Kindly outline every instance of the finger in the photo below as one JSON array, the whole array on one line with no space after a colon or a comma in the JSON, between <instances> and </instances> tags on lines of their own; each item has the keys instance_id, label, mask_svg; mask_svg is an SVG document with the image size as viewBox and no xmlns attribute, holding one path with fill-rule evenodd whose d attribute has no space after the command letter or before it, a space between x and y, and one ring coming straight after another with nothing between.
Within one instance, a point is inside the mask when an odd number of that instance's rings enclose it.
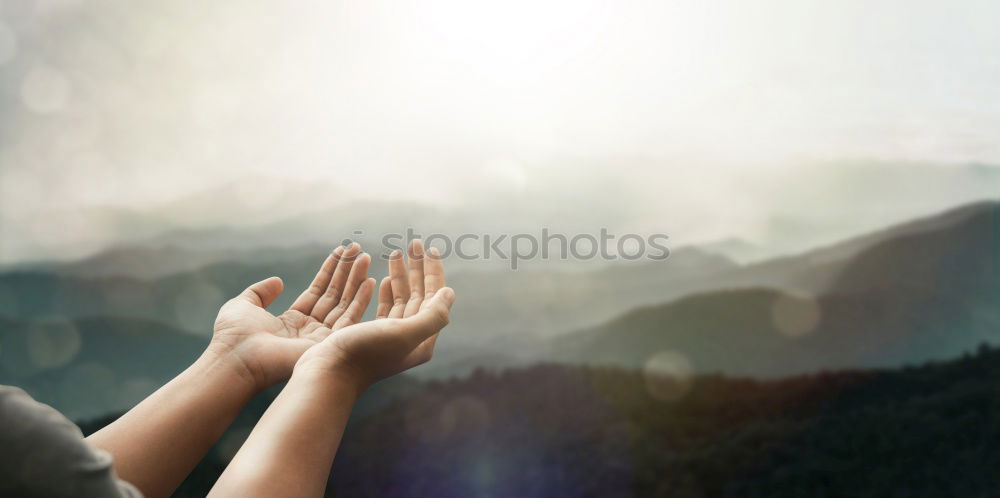
<instances>
[{"instance_id":1,"label":"finger","mask_svg":"<svg viewBox=\"0 0 1000 498\"><path fill-rule=\"evenodd\" d=\"M366 281L371 259L367 253L362 253L357 259L352 268L342 293L339 301L327 315L323 321L327 324L331 324L336 322L352 303L358 290ZM371 296L369 293L369 300Z\"/></svg>"},{"instance_id":2,"label":"finger","mask_svg":"<svg viewBox=\"0 0 1000 498\"><path fill-rule=\"evenodd\" d=\"M274 276L254 284L250 286L237 297L260 307L265 308L271 304L283 291L283 281L278 277Z\"/></svg>"},{"instance_id":3,"label":"finger","mask_svg":"<svg viewBox=\"0 0 1000 498\"><path fill-rule=\"evenodd\" d=\"M423 267L424 273L424 294L425 298L430 299L440 289L445 286L445 278L444 269L440 254L437 248L431 247L427 252Z\"/></svg>"},{"instance_id":4,"label":"finger","mask_svg":"<svg viewBox=\"0 0 1000 498\"><path fill-rule=\"evenodd\" d=\"M450 319L450 309L455 299L455 293L451 288L445 287L436 293L420 311L411 317L402 319L405 324L403 331L418 345L439 331L447 325Z\"/></svg>"},{"instance_id":5,"label":"finger","mask_svg":"<svg viewBox=\"0 0 1000 498\"><path fill-rule=\"evenodd\" d=\"M314 279L308 288L295 300L290 309L299 311L307 315L311 313L312 309L323 294L328 286L334 271L344 250L344 246L339 246L329 255L323 263Z\"/></svg>"},{"instance_id":6,"label":"finger","mask_svg":"<svg viewBox=\"0 0 1000 498\"><path fill-rule=\"evenodd\" d=\"M360 245L353 243L345 248L334 271L329 284L323 294L318 300L309 314L317 320L322 321L326 316L340 300L343 290L351 271L352 267L360 252Z\"/></svg>"},{"instance_id":7,"label":"finger","mask_svg":"<svg viewBox=\"0 0 1000 498\"><path fill-rule=\"evenodd\" d=\"M344 327L355 324L360 322L370 302L374 290L375 282L374 278L368 278L363 282L358 290L356 295L345 311L334 323L332 330L337 330Z\"/></svg>"},{"instance_id":8,"label":"finger","mask_svg":"<svg viewBox=\"0 0 1000 498\"><path fill-rule=\"evenodd\" d=\"M402 252L397 250L390 254L389 266L389 270L391 281L391 298L392 304L388 317L393 318L400 318L403 316L408 298L410 294L409 285L407 280L408 274L403 257Z\"/></svg>"},{"instance_id":9,"label":"finger","mask_svg":"<svg viewBox=\"0 0 1000 498\"><path fill-rule=\"evenodd\" d=\"M405 307L403 318L414 315L420 309L420 305L424 297L424 250L422 242L417 238L409 246L408 263L409 271L408 278L410 294L409 299Z\"/></svg>"},{"instance_id":10,"label":"finger","mask_svg":"<svg viewBox=\"0 0 1000 498\"><path fill-rule=\"evenodd\" d=\"M376 312L376 319L387 318L391 309L393 304L391 283L391 277L387 276L380 283L379 287L378 302Z\"/></svg>"},{"instance_id":11,"label":"finger","mask_svg":"<svg viewBox=\"0 0 1000 498\"><path fill-rule=\"evenodd\" d=\"M446 309L446 315L442 328L450 322L450 311L455 301L456 296L452 288L444 287L427 301L428 306L437 306L439 301L443 304ZM414 350L414 355L421 359L421 363L429 360L431 356L437 340L440 334L440 328L424 341Z\"/></svg>"}]
</instances>

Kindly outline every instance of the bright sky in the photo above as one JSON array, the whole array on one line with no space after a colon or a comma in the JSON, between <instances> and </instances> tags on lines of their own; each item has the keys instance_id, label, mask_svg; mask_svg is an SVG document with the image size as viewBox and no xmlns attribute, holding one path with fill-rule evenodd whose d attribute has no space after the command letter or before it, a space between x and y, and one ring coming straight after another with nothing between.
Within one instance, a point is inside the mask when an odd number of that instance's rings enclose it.
<instances>
[{"instance_id":1,"label":"bright sky","mask_svg":"<svg viewBox=\"0 0 1000 498\"><path fill-rule=\"evenodd\" d=\"M678 228L699 225L694 216L713 208L735 213L706 237L740 232L781 210L772 187L746 191L753 178L775 181L788 175L835 177L844 161L895 165L916 163L954 169L970 163L1000 164L1000 3L993 1L635 1L432 1L282 2L166 0L3 0L0 9L0 210L8 230L31 212L105 204L147 207L194 191L248 177L331 182L349 195L465 205L494 195L499 203L548 194L584 204L594 195L618 195L634 205L628 223L641 225L669 213ZM979 195L973 190L952 192L949 202Z\"/></svg>"}]
</instances>

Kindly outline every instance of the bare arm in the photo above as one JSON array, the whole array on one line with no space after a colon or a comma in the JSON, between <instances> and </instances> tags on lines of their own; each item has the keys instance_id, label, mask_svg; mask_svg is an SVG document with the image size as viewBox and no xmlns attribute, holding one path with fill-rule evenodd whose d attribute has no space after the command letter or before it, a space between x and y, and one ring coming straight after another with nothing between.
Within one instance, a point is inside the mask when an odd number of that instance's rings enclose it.
<instances>
[{"instance_id":1,"label":"bare arm","mask_svg":"<svg viewBox=\"0 0 1000 498\"><path fill-rule=\"evenodd\" d=\"M190 367L113 423L87 438L92 444L111 453L114 458L114 467L118 476L136 486L148 497L169 496L231 423L242 408L257 392L254 381L239 364L210 348Z\"/></svg>"},{"instance_id":2,"label":"bare arm","mask_svg":"<svg viewBox=\"0 0 1000 498\"><path fill-rule=\"evenodd\" d=\"M432 249L430 257L424 258L421 244L417 241L411 246L409 279L399 255L390 259L390 276L381 283L377 320L343 328L307 351L297 363L290 381L262 417L245 443L213 488L209 496L257 496L318 497L323 495L331 466L351 410L358 395L373 382L429 360L438 333L448 322L450 308L455 298L454 291L444 286L444 274L440 259Z\"/></svg>"},{"instance_id":3,"label":"bare arm","mask_svg":"<svg viewBox=\"0 0 1000 498\"><path fill-rule=\"evenodd\" d=\"M297 371L260 420L246 442L212 490L209 496L255 496L318 497L323 496L328 474L351 411L358 394L357 385L341 380L319 369L302 369Z\"/></svg>"},{"instance_id":4,"label":"bare arm","mask_svg":"<svg viewBox=\"0 0 1000 498\"><path fill-rule=\"evenodd\" d=\"M302 353L328 336L332 331L359 322L372 295L374 281L367 278L369 259L356 244L348 248L338 247L322 265L313 283L295 302L290 309L279 316L272 315L264 309L284 290L281 280L275 277L256 283L223 306L216 321L213 338L205 353L189 368L110 425L88 437L90 443L111 453L118 476L136 486L148 497L165 497L171 494L231 423L246 403L260 390L287 379Z\"/></svg>"}]
</instances>

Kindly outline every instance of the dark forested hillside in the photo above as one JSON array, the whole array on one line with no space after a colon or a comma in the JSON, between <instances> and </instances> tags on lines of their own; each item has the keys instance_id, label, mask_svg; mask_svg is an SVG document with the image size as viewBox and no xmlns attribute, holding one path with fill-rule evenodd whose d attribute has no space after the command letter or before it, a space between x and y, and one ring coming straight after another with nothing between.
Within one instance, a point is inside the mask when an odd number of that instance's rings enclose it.
<instances>
[{"instance_id":1,"label":"dark forested hillside","mask_svg":"<svg viewBox=\"0 0 1000 498\"><path fill-rule=\"evenodd\" d=\"M334 465L329 488L331 496L661 496L684 497L741 496L928 496L1000 496L1000 406L1000 351L985 347L956 361L892 370L823 373L766 381L709 375L691 379L690 388L680 399L663 400L656 385L663 380L645 371L545 365L493 374L478 372L462 380L425 383L422 389L410 387L390 401L353 418ZM231 436L202 463L177 495L200 496L207 490L236 446ZM268 402L259 398L231 432L243 435ZM362 401L388 397L385 392L371 392ZM84 424L92 432L104 422Z\"/></svg>"}]
</instances>

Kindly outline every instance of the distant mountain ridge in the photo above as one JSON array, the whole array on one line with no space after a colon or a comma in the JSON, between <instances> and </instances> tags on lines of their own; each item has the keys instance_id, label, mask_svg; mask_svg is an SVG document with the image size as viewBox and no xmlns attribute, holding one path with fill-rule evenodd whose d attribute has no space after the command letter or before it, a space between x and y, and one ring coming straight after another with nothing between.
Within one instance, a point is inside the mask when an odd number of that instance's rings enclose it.
<instances>
[{"instance_id":1,"label":"distant mountain ridge","mask_svg":"<svg viewBox=\"0 0 1000 498\"><path fill-rule=\"evenodd\" d=\"M207 338L199 338L154 321L115 317L100 317L65 320L22 321L0 316L0 384L12 384L21 387L38 400L53 406L72 418L86 418L105 414L112 407L117 410L126 409L175 376L200 355L207 343Z\"/></svg>"},{"instance_id":2,"label":"distant mountain ridge","mask_svg":"<svg viewBox=\"0 0 1000 498\"><path fill-rule=\"evenodd\" d=\"M7 273L22 272L51 273L60 275L87 278L136 278L144 280L154 280L175 274L195 271L219 263L261 264L272 263L313 256L321 259L331 249L325 244L306 245L292 247L262 247L242 250L222 249L197 250L168 245L164 246L126 246L110 249L82 259L62 262L53 261L15 265L7 268Z\"/></svg>"},{"instance_id":3,"label":"distant mountain ridge","mask_svg":"<svg viewBox=\"0 0 1000 498\"><path fill-rule=\"evenodd\" d=\"M830 368L890 366L954 356L985 342L1000 342L1000 234L1000 202L977 204L921 223L886 231L893 236L874 238L874 244L854 255L819 293L808 295L783 289L755 288L712 291L629 312L600 326L566 335L553 342L554 353L565 361L625 365L640 368L657 351L675 351L685 356L697 370L752 375L780 375ZM804 322L802 331L787 325L788 321Z\"/></svg>"}]
</instances>

